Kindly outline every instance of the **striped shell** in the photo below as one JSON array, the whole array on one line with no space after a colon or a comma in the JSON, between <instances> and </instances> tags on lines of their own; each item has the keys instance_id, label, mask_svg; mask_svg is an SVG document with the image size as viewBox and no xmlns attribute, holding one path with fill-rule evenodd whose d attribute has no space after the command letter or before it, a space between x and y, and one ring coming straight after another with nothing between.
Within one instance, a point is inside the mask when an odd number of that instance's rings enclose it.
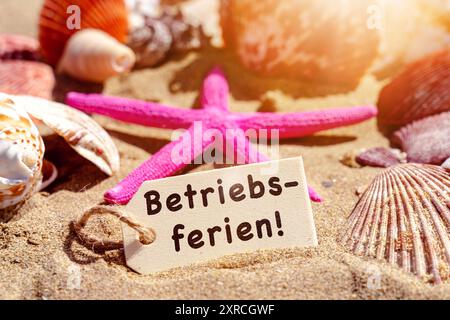
<instances>
[{"instance_id":1,"label":"striped shell","mask_svg":"<svg viewBox=\"0 0 450 320\"><path fill-rule=\"evenodd\" d=\"M440 165L450 156L450 112L445 112L440 114L416 121L406 126L395 132L391 139L393 143L399 146L407 155L408 162L422 163Z\"/></svg>"},{"instance_id":2,"label":"striped shell","mask_svg":"<svg viewBox=\"0 0 450 320\"><path fill-rule=\"evenodd\" d=\"M64 72L78 80L101 83L111 77L131 70L135 63L136 57L132 50L104 32L96 29L85 29L72 36L67 44L62 58L58 66L58 72Z\"/></svg>"},{"instance_id":3,"label":"striped shell","mask_svg":"<svg viewBox=\"0 0 450 320\"><path fill-rule=\"evenodd\" d=\"M251 70L263 75L298 79L353 88L357 85L378 54L379 31L367 27L367 8L374 2L370 0L349 1L345 0L332 1L328 0L257 0L222 0L221 21L225 44L236 54L243 65Z\"/></svg>"},{"instance_id":4,"label":"striped shell","mask_svg":"<svg viewBox=\"0 0 450 320\"><path fill-rule=\"evenodd\" d=\"M362 196L350 216L348 220L342 242L347 248L355 254L388 261L391 265L396 265L406 271L437 284L450 278L450 175L442 168L437 166L416 164L403 164L386 169L378 175Z\"/></svg>"},{"instance_id":5,"label":"striped shell","mask_svg":"<svg viewBox=\"0 0 450 320\"><path fill-rule=\"evenodd\" d=\"M33 119L34 121L43 123L64 139L79 154L93 163L107 175L112 175L119 170L120 162L118 150L108 133L90 117L82 112L69 107L63 104L35 97L27 96L13 96L12 98L16 103L24 108Z\"/></svg>"},{"instance_id":6,"label":"striped shell","mask_svg":"<svg viewBox=\"0 0 450 320\"><path fill-rule=\"evenodd\" d=\"M0 95L0 205L1 215L3 215L3 211L11 209L21 204L38 189L42 178L41 173L45 148L41 137L37 128L23 108L4 95Z\"/></svg>"},{"instance_id":7,"label":"striped shell","mask_svg":"<svg viewBox=\"0 0 450 320\"><path fill-rule=\"evenodd\" d=\"M448 49L428 56L408 66L383 89L379 97L378 103L379 115L379 122L384 125L404 125L423 118L446 111L450 111L450 94L448 94L450 89L450 49Z\"/></svg>"},{"instance_id":8,"label":"striped shell","mask_svg":"<svg viewBox=\"0 0 450 320\"><path fill-rule=\"evenodd\" d=\"M45 0L41 12L39 24L39 39L44 56L50 64L56 66L62 56L66 43L73 34L79 31L76 27L76 15L79 14L80 29L93 28L102 30L108 33L119 41L125 44L128 31L128 12L124 0Z\"/></svg>"},{"instance_id":9,"label":"striped shell","mask_svg":"<svg viewBox=\"0 0 450 320\"><path fill-rule=\"evenodd\" d=\"M6 61L0 61L0 92L12 94L32 95L48 99L52 98L55 81L54 73L51 67L43 63L31 61L8 60Z\"/></svg>"}]
</instances>

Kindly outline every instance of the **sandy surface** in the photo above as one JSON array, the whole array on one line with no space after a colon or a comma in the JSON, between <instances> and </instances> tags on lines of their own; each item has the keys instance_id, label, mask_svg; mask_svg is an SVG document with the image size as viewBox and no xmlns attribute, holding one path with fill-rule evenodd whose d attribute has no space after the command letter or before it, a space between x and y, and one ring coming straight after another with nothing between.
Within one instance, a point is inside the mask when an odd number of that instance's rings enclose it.
<instances>
[{"instance_id":1,"label":"sandy surface","mask_svg":"<svg viewBox=\"0 0 450 320\"><path fill-rule=\"evenodd\" d=\"M384 146L389 142L378 132L375 119L360 125L324 132L312 137L283 141L280 152L282 157L304 156L308 180L326 200L323 204L314 204L313 209L320 244L317 248L269 251L233 256L208 263L148 276L138 275L125 266L123 251L94 253L77 242L69 227L70 222L85 210L101 202L103 192L113 186L131 170L169 141L171 132L123 124L97 117L98 121L107 128L120 150L122 165L120 172L116 177L108 178L92 165L72 152L60 139L52 136L46 138L47 155L60 169L60 178L47 192L35 195L20 211L19 216L12 222L0 224L0 298L27 299L89 299L93 298L136 299L248 299L381 299L450 298L450 284L431 286L408 274L379 262L358 258L346 252L337 242L346 218L357 201L355 190L368 184L379 169L350 169L338 161L344 153L363 147ZM55 96L60 99L68 89L95 91L162 102L187 108L195 106L202 77L214 63L223 64L231 82L232 93L231 104L234 111L255 111L261 106L260 96L267 85L258 82L228 60L226 54L212 50L206 52L180 57L156 69L136 71L129 75L109 81L104 87L90 87L62 77ZM311 98L313 91L305 89L309 97L292 98L279 92L273 92L279 111L304 110L374 102L381 84L367 76L356 91L348 94ZM36 18L40 1L32 0L2 0L0 6L1 12L7 12L0 21L0 32L18 32L31 35L36 33ZM120 226L113 220L102 218L92 222L88 229L102 236L121 239ZM381 279L380 286L367 286L374 277ZM191 169L195 171L210 169L208 165ZM278 86L270 83L269 88Z\"/></svg>"}]
</instances>

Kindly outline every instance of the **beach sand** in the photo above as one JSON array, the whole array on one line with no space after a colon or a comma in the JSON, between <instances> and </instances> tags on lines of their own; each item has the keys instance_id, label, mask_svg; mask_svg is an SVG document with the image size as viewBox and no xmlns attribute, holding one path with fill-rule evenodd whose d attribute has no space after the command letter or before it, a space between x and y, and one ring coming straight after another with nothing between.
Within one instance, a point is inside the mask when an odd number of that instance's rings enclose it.
<instances>
[{"instance_id":1,"label":"beach sand","mask_svg":"<svg viewBox=\"0 0 450 320\"><path fill-rule=\"evenodd\" d=\"M102 201L102 194L170 140L171 131L152 129L116 122L100 117L95 117L112 136L120 151L122 166L117 176L108 178L95 167L72 151L61 139L54 136L46 136L47 157L56 164L60 172L58 180L47 190L32 197L21 209L18 216L12 221L0 224L0 298L5 299L432 299L450 299L450 283L433 286L384 263L358 257L346 252L338 240L347 217L358 200L355 190L367 186L380 169L368 168L351 169L338 162L345 153L361 148L389 145L387 139L378 131L375 119L359 125L323 132L313 137L283 141L280 148L281 158L304 156L308 181L326 200L321 204L313 204L314 217L320 245L314 248L265 251L232 256L210 262L147 276L136 274L125 265L123 252L119 250L102 253L95 253L81 245L70 229L70 223L86 210ZM234 111L254 111L261 107L261 94L268 87L274 89L278 84L265 84L245 72L224 53L213 49L176 58L158 68L135 71L128 75L108 81L104 86L89 86L60 76L54 98L61 100L68 90L90 91L156 101L187 108L195 107L202 78L213 64L223 65L231 83L231 106ZM382 84L368 75L354 92L313 98L314 90L305 88L308 97L292 97L277 90L271 93L280 112L318 109L327 107L374 103ZM1 0L0 10L6 13L0 21L0 32L16 32L36 36L37 17L41 1L33 0ZM89 223L88 230L98 235L115 239L121 239L120 225L113 218L101 217ZM210 165L191 168L190 172L212 169Z\"/></svg>"}]
</instances>

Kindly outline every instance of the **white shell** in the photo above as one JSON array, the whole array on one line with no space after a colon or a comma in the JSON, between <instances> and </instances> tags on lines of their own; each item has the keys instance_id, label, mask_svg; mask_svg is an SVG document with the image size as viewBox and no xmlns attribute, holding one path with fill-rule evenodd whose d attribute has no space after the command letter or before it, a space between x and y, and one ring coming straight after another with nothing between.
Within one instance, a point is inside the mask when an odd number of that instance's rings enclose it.
<instances>
[{"instance_id":1,"label":"white shell","mask_svg":"<svg viewBox=\"0 0 450 320\"><path fill-rule=\"evenodd\" d=\"M14 101L25 109L28 114L36 121L42 122L57 134L64 138L71 147L82 156L93 163L107 175L112 175L119 170L120 164L120 159L118 151L114 143L108 133L90 117L84 113L63 104L36 97L28 96L13 96Z\"/></svg>"},{"instance_id":2,"label":"white shell","mask_svg":"<svg viewBox=\"0 0 450 320\"><path fill-rule=\"evenodd\" d=\"M439 166L416 164L402 164L387 169L378 175L362 196L353 211L348 220L342 241L353 253L386 261L420 277L438 284L450 277L450 174L446 172Z\"/></svg>"},{"instance_id":3,"label":"white shell","mask_svg":"<svg viewBox=\"0 0 450 320\"><path fill-rule=\"evenodd\" d=\"M79 80L93 82L101 83L111 77L128 71L132 69L136 60L135 54L132 50L104 32L96 29L84 29L74 34L67 43L63 56L58 67L58 72L63 72Z\"/></svg>"},{"instance_id":4,"label":"white shell","mask_svg":"<svg viewBox=\"0 0 450 320\"><path fill-rule=\"evenodd\" d=\"M443 168L450 172L450 158L446 160L442 165Z\"/></svg>"},{"instance_id":5,"label":"white shell","mask_svg":"<svg viewBox=\"0 0 450 320\"><path fill-rule=\"evenodd\" d=\"M41 172L43 164L43 157L45 149L42 139L36 127L24 109L6 96L0 94L0 210L8 209L20 204L31 195L36 192L40 185L42 177Z\"/></svg>"}]
</instances>

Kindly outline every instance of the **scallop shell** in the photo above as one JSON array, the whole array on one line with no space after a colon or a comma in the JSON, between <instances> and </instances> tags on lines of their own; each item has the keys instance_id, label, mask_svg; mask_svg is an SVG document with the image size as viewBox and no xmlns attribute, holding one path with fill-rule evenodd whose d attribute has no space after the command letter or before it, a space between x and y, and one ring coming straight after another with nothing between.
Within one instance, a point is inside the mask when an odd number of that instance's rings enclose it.
<instances>
[{"instance_id":1,"label":"scallop shell","mask_svg":"<svg viewBox=\"0 0 450 320\"><path fill-rule=\"evenodd\" d=\"M110 36L108 34L96 29L85 29L72 36L67 45L63 56L58 67L58 72L64 72L78 80L101 83L111 77L131 70L135 63L136 57L133 51Z\"/></svg>"},{"instance_id":2,"label":"scallop shell","mask_svg":"<svg viewBox=\"0 0 450 320\"><path fill-rule=\"evenodd\" d=\"M344 0L333 1L325 0L288 0L284 1L274 0L222 0L221 17L222 29L226 46L232 49L244 66L260 74L273 77L285 77L354 88L377 56L379 43L379 30L367 27L367 9L374 1L366 0L349 2Z\"/></svg>"},{"instance_id":3,"label":"scallop shell","mask_svg":"<svg viewBox=\"0 0 450 320\"><path fill-rule=\"evenodd\" d=\"M417 164L402 164L387 169L378 175L362 196L350 216L341 242L355 254L374 258L386 261L418 276L438 284L450 277L450 175L442 168L437 166Z\"/></svg>"},{"instance_id":4,"label":"scallop shell","mask_svg":"<svg viewBox=\"0 0 450 320\"><path fill-rule=\"evenodd\" d=\"M10 94L32 95L48 99L51 99L55 83L55 79L53 71L51 67L45 64L37 62L29 61L7 60L9 61L0 61L0 92L4 92Z\"/></svg>"},{"instance_id":5,"label":"scallop shell","mask_svg":"<svg viewBox=\"0 0 450 320\"><path fill-rule=\"evenodd\" d=\"M382 89L378 102L379 116L379 120L382 125L404 125L423 118L446 111L450 111L450 96L448 93L450 89L450 49L433 54L410 65L387 85Z\"/></svg>"},{"instance_id":6,"label":"scallop shell","mask_svg":"<svg viewBox=\"0 0 450 320\"><path fill-rule=\"evenodd\" d=\"M3 217L4 213L20 205L29 197L38 190L42 179L41 172L43 164L43 157L45 149L42 139L37 128L24 109L8 98L4 94L0 98L0 203L0 216Z\"/></svg>"},{"instance_id":7,"label":"scallop shell","mask_svg":"<svg viewBox=\"0 0 450 320\"><path fill-rule=\"evenodd\" d=\"M443 163L446 159L450 157L450 112L444 112L444 113L422 119L412 123L395 132L392 138L393 143L400 146L403 151L407 153L408 162L422 163L439 165Z\"/></svg>"},{"instance_id":8,"label":"scallop shell","mask_svg":"<svg viewBox=\"0 0 450 320\"><path fill-rule=\"evenodd\" d=\"M380 147L372 148L371 149L365 150L357 155L355 160L359 164L363 166L367 166L387 168L401 163L402 159L401 152L397 149L389 149Z\"/></svg>"},{"instance_id":9,"label":"scallop shell","mask_svg":"<svg viewBox=\"0 0 450 320\"><path fill-rule=\"evenodd\" d=\"M29 96L14 96L13 98L16 103L24 108L33 119L37 122L42 122L50 128L57 134L64 138L71 147L82 156L90 161L108 175L112 175L119 170L120 162L118 150L108 133L89 116L66 105L47 100Z\"/></svg>"},{"instance_id":10,"label":"scallop shell","mask_svg":"<svg viewBox=\"0 0 450 320\"><path fill-rule=\"evenodd\" d=\"M35 61L39 60L39 42L32 38L20 35L10 34L0 34L0 60L28 60Z\"/></svg>"},{"instance_id":11,"label":"scallop shell","mask_svg":"<svg viewBox=\"0 0 450 320\"><path fill-rule=\"evenodd\" d=\"M79 20L81 29L91 28L103 30L119 41L125 44L128 31L128 13L124 0L45 0L41 12L39 24L39 38L43 53L50 64L56 66L63 54L66 43L73 34L79 31L79 29L67 27L73 12L68 9L76 5L80 9L81 17Z\"/></svg>"}]
</instances>

